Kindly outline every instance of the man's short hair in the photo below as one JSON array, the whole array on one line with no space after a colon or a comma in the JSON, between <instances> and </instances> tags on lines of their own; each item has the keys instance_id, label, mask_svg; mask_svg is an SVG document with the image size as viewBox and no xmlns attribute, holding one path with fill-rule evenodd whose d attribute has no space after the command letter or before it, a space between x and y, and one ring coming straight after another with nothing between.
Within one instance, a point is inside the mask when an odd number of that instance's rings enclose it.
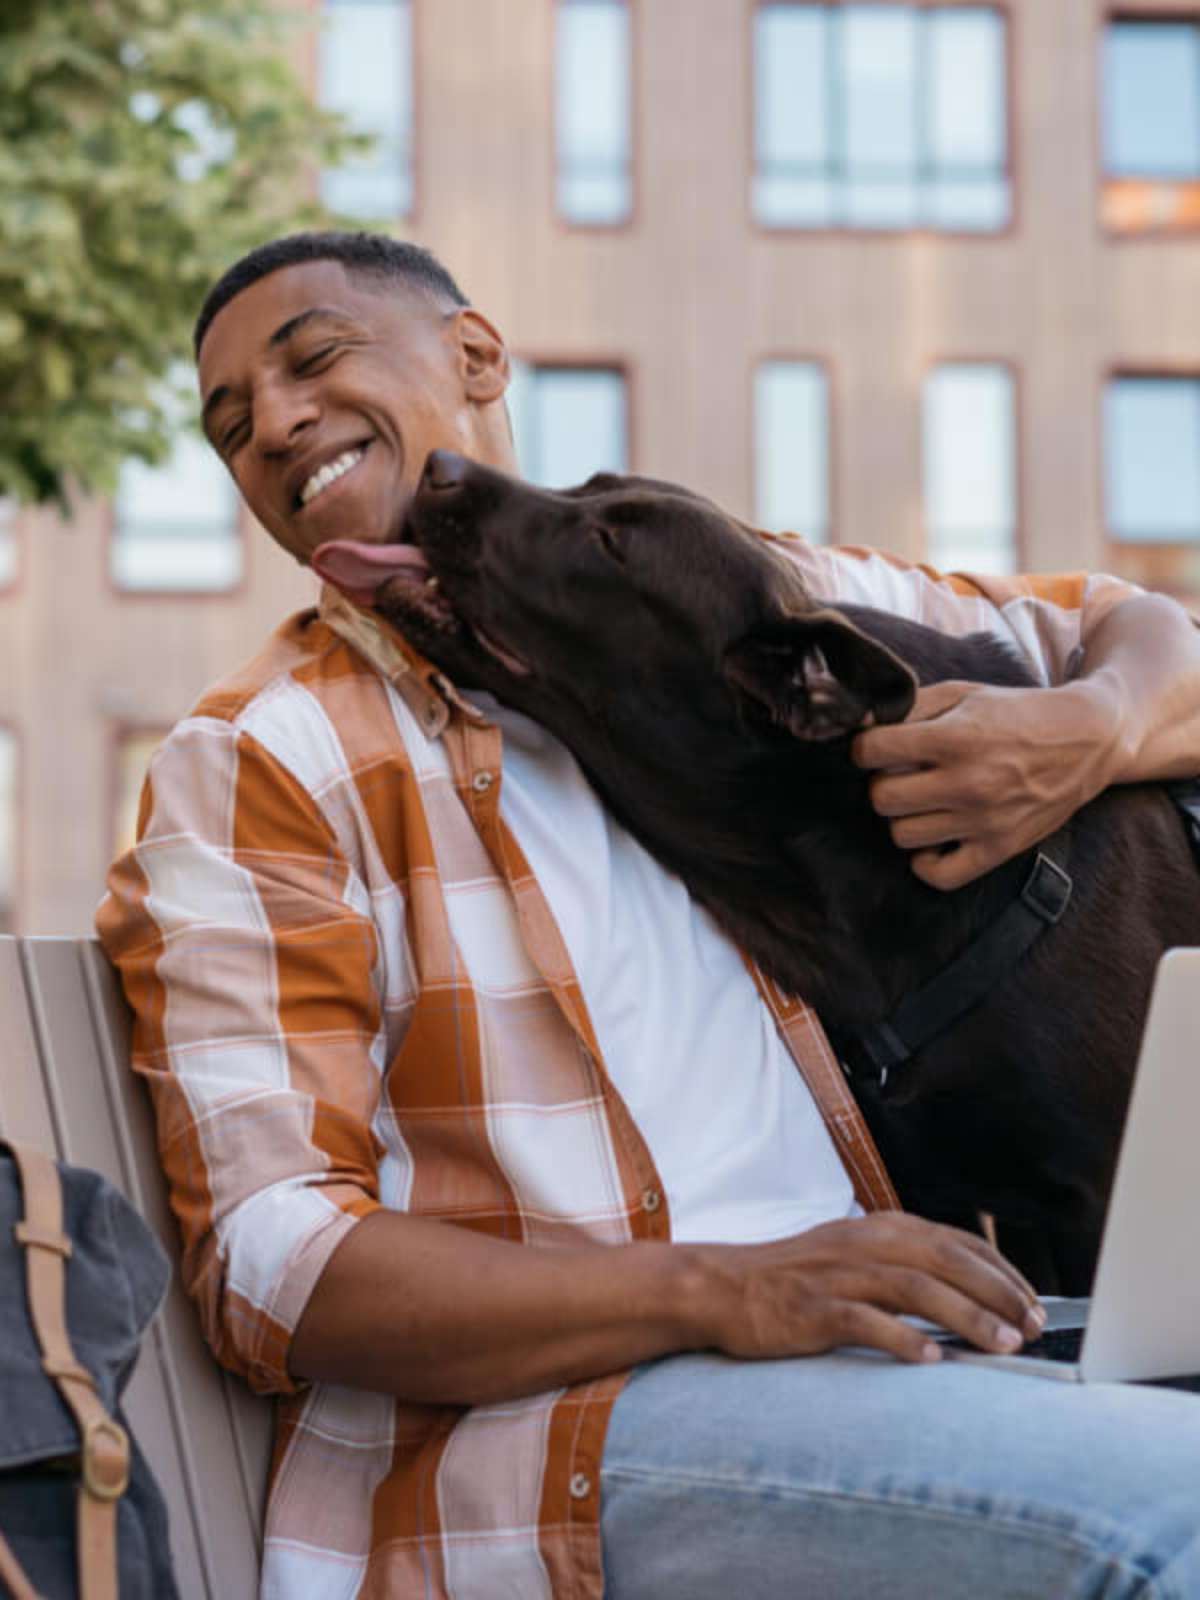
<instances>
[{"instance_id":1,"label":"man's short hair","mask_svg":"<svg viewBox=\"0 0 1200 1600\"><path fill-rule=\"evenodd\" d=\"M446 268L431 251L414 244L371 232L299 232L254 248L227 269L208 292L194 327L193 348L197 355L211 321L231 299L264 276L288 266L321 260L337 260L352 274L401 283L408 287L422 289L462 307L470 303Z\"/></svg>"}]
</instances>

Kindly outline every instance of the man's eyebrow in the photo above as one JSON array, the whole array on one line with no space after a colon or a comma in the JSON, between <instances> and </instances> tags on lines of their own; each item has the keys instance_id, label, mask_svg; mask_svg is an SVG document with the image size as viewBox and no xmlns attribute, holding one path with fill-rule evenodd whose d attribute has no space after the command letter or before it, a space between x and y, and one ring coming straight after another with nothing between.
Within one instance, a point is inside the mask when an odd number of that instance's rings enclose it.
<instances>
[{"instance_id":1,"label":"man's eyebrow","mask_svg":"<svg viewBox=\"0 0 1200 1600\"><path fill-rule=\"evenodd\" d=\"M347 325L355 323L355 319L348 313L334 307L318 306L310 308L281 324L271 335L268 341L268 348L276 348L284 344L302 328L315 321L334 321ZM211 412L228 397L231 391L229 385L218 385L204 402L201 415L202 424L207 428Z\"/></svg>"}]
</instances>

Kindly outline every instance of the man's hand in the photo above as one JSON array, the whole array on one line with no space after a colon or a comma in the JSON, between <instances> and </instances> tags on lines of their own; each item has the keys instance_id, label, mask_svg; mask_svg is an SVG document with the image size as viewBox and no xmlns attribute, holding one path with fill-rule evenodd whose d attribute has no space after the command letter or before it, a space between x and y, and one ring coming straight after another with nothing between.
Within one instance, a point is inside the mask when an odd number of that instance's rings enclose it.
<instances>
[{"instance_id":1,"label":"man's hand","mask_svg":"<svg viewBox=\"0 0 1200 1600\"><path fill-rule=\"evenodd\" d=\"M1112 780L1118 746L1110 702L1084 680L1056 688L1003 688L950 680L921 689L906 721L870 729L857 736L852 753L857 764L872 771L871 798L877 813L888 819L895 844L912 852L912 871L930 886L952 891L1048 837Z\"/></svg>"},{"instance_id":2,"label":"man's hand","mask_svg":"<svg viewBox=\"0 0 1200 1600\"><path fill-rule=\"evenodd\" d=\"M901 1312L942 1324L984 1350L1010 1352L1041 1332L1045 1320L1033 1290L1015 1269L977 1236L902 1213L877 1213L866 1217L825 1224L793 1238L757 1246L696 1246L705 1290L710 1344L730 1355L749 1359L814 1354L847 1344L874 1347L909 1362L937 1361L941 1350L924 1332L901 1319Z\"/></svg>"},{"instance_id":3,"label":"man's hand","mask_svg":"<svg viewBox=\"0 0 1200 1600\"><path fill-rule=\"evenodd\" d=\"M866 730L854 742L854 760L876 774L870 789L876 810L889 820L896 844L910 851L915 874L937 889L954 890L1049 836L1085 803L1111 784L1190 777L1200 773L1200 631L1180 605L1162 595L1137 594L1106 613L1084 639L1079 675L1059 687L1025 689L947 682L921 689L905 722Z\"/></svg>"}]
</instances>

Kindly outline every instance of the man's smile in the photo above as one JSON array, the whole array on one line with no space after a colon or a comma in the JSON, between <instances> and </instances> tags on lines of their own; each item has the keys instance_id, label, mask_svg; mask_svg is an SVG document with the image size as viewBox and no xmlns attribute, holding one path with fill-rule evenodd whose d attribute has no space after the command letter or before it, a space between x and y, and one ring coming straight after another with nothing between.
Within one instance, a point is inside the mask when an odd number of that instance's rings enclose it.
<instances>
[{"instance_id":1,"label":"man's smile","mask_svg":"<svg viewBox=\"0 0 1200 1600\"><path fill-rule=\"evenodd\" d=\"M302 505L306 505L320 494L334 482L358 465L365 453L365 446L348 449L340 454L331 462L320 468L309 477L300 489L299 498Z\"/></svg>"},{"instance_id":2,"label":"man's smile","mask_svg":"<svg viewBox=\"0 0 1200 1600\"><path fill-rule=\"evenodd\" d=\"M289 511L293 513L304 511L319 499L328 494L331 488L354 471L362 462L372 442L368 437L350 444L333 445L321 451L311 451L290 469L284 481L284 486Z\"/></svg>"}]
</instances>

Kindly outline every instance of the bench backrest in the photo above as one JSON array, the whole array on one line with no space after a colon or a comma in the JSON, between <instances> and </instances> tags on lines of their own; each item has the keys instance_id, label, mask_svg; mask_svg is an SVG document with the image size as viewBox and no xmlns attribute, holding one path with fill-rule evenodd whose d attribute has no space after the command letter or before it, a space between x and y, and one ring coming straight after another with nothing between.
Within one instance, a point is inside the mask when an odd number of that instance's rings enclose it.
<instances>
[{"instance_id":1,"label":"bench backrest","mask_svg":"<svg viewBox=\"0 0 1200 1600\"><path fill-rule=\"evenodd\" d=\"M65 1162L98 1170L120 1188L155 1230L174 1264L178 1259L178 1239L157 1157L149 1097L128 1066L130 1017L113 971L94 939L0 937L0 1129L9 1138L30 1143ZM249 1600L256 1594L263 1508L271 1433L271 1404L219 1369L202 1341L196 1316L175 1274L162 1314L147 1338L125 1397L126 1412L166 1495L180 1592L192 1600Z\"/></svg>"}]
</instances>

